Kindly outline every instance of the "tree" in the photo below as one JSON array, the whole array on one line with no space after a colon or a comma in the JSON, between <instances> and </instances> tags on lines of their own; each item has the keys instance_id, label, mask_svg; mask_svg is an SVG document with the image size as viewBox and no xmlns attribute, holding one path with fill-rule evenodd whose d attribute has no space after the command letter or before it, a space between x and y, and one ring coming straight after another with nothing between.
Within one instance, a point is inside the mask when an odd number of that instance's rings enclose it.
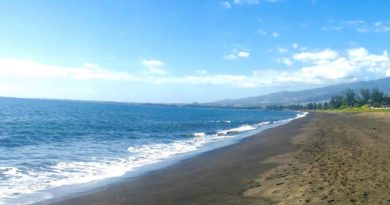
<instances>
[{"instance_id":1,"label":"tree","mask_svg":"<svg viewBox=\"0 0 390 205\"><path fill-rule=\"evenodd\" d=\"M384 95L384 93L379 91L379 89L377 88L373 88L370 93L370 98L372 106L377 107L379 107L382 103Z\"/></svg>"},{"instance_id":2,"label":"tree","mask_svg":"<svg viewBox=\"0 0 390 205\"><path fill-rule=\"evenodd\" d=\"M343 97L338 95L334 96L333 96L330 101L329 103L329 107L334 109L335 108L340 108L342 105L343 101Z\"/></svg>"},{"instance_id":3,"label":"tree","mask_svg":"<svg viewBox=\"0 0 390 205\"><path fill-rule=\"evenodd\" d=\"M360 90L361 99L361 103L364 104L369 104L370 96L370 90L368 89L364 89L364 88Z\"/></svg>"},{"instance_id":4,"label":"tree","mask_svg":"<svg viewBox=\"0 0 390 205\"><path fill-rule=\"evenodd\" d=\"M347 106L352 106L354 105L356 101L355 97L355 93L354 90L353 90L350 88L348 88L345 92L344 96L344 100Z\"/></svg>"},{"instance_id":5,"label":"tree","mask_svg":"<svg viewBox=\"0 0 390 205\"><path fill-rule=\"evenodd\" d=\"M324 102L322 107L324 108L322 109L328 109L329 107L328 102Z\"/></svg>"},{"instance_id":6,"label":"tree","mask_svg":"<svg viewBox=\"0 0 390 205\"><path fill-rule=\"evenodd\" d=\"M313 103L309 103L307 104L306 105L306 109L311 110L315 109L315 104Z\"/></svg>"},{"instance_id":7,"label":"tree","mask_svg":"<svg viewBox=\"0 0 390 205\"><path fill-rule=\"evenodd\" d=\"M389 96L385 96L383 97L383 101L382 105L389 106L390 104L390 97Z\"/></svg>"}]
</instances>

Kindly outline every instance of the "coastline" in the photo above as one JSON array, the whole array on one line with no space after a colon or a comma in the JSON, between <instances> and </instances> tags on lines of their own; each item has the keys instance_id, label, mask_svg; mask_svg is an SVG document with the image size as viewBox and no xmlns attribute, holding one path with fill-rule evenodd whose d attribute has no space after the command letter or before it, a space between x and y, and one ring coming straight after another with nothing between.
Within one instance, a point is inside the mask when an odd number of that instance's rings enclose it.
<instances>
[{"instance_id":1,"label":"coastline","mask_svg":"<svg viewBox=\"0 0 390 205\"><path fill-rule=\"evenodd\" d=\"M212 150L240 142L244 138L266 129L284 124L293 119L302 116L302 113L258 110L231 110L183 108L137 107L128 106L124 107L96 105L92 110L113 109L108 116L103 112L98 122L94 122L95 116L88 113L90 109L83 109L79 112L72 112L73 108L90 105L83 105L69 104L64 107L70 112L62 112L47 119L61 122L61 119L74 119L64 121L60 127L50 123L44 123L46 119L29 120L17 129L28 130L32 127L38 127L42 124L47 125L47 129L35 129L28 137L32 139L25 142L11 136L1 142L6 142L5 150L5 156L15 160L6 161L0 168L2 173L0 204L39 204L46 200L77 196L92 191L98 190L157 169L161 169L184 160ZM30 143L35 145L31 151L21 146L7 150L8 144L12 146L12 142L16 144ZM47 103L47 115L51 115L51 110L64 109L56 103L52 104ZM34 114L40 103L36 103L26 107L26 113ZM143 117L150 120L136 120L137 116L143 116L142 112L151 114ZM47 130L60 133L58 137L48 134ZM35 163L26 163L33 157ZM125 114L119 114L126 110Z\"/></svg>"},{"instance_id":2,"label":"coastline","mask_svg":"<svg viewBox=\"0 0 390 205\"><path fill-rule=\"evenodd\" d=\"M293 151L296 148L291 143L292 137L298 134L303 126L312 120L315 114L310 114L305 117L293 120L283 125L268 129L249 137L243 139L238 143L206 152L179 162L176 164L135 177L131 177L114 184L110 185L78 195L71 196L64 198L56 198L38 203L49 204L202 204L207 203L214 204L216 203L231 204L250 204L253 200L247 197L242 196L243 191L247 189L251 186L248 180L252 179L261 173L274 167L276 164L264 164L258 163L269 157Z\"/></svg>"}]
</instances>

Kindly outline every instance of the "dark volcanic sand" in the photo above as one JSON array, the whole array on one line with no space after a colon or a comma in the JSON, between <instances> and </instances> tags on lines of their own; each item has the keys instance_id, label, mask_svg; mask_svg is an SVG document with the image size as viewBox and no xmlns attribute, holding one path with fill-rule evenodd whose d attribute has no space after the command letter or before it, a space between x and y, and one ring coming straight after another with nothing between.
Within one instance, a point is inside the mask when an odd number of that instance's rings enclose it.
<instances>
[{"instance_id":1,"label":"dark volcanic sand","mask_svg":"<svg viewBox=\"0 0 390 205\"><path fill-rule=\"evenodd\" d=\"M255 181L258 186L244 191L244 196L255 197L262 199L267 198L280 205L305 204L390 204L390 113L318 113L313 121L306 126L304 132L297 136L293 140L297 147L297 151L290 153L269 158L267 162L279 163L279 166L262 173Z\"/></svg>"},{"instance_id":2,"label":"dark volcanic sand","mask_svg":"<svg viewBox=\"0 0 390 205\"><path fill-rule=\"evenodd\" d=\"M103 205L128 204L162 205L169 204L268 204L270 200L260 197L244 196L244 192L252 188L257 185L256 179L260 174L277 166L277 164L267 163L261 163L269 157L295 151L296 146L291 143L293 137L301 133L301 128L308 125L315 117L315 114L309 114L307 117L295 120L285 125L271 129L245 139L240 143L230 146L212 151L184 161L170 167L147 174L103 189L95 192L55 202L46 202L53 204L75 205L80 204L99 204Z\"/></svg>"},{"instance_id":3,"label":"dark volcanic sand","mask_svg":"<svg viewBox=\"0 0 390 205\"><path fill-rule=\"evenodd\" d=\"M147 175L126 181L118 185L111 186L103 190L59 202L55 204L145 204L151 205L182 204L268 204L288 205L309 204L386 204L390 205L390 113L314 113L285 125L265 131L246 139L241 143L213 151L185 161L165 169L153 172Z\"/></svg>"}]
</instances>

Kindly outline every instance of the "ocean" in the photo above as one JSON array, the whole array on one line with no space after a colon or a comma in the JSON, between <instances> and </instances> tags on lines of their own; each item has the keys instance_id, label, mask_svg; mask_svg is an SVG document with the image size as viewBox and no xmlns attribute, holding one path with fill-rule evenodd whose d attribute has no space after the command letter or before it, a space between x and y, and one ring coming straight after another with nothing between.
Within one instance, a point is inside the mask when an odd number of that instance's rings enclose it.
<instances>
[{"instance_id":1,"label":"ocean","mask_svg":"<svg viewBox=\"0 0 390 205\"><path fill-rule=\"evenodd\" d=\"M27 204L52 197L63 187L83 185L122 176L141 170L145 167L164 162L178 156L185 156L198 151L207 150L205 146L215 148L227 141L241 138L275 125L287 122L295 118L305 116L301 113L284 111L272 111L252 109L205 108L111 103L24 99L0 98L0 204Z\"/></svg>"}]
</instances>

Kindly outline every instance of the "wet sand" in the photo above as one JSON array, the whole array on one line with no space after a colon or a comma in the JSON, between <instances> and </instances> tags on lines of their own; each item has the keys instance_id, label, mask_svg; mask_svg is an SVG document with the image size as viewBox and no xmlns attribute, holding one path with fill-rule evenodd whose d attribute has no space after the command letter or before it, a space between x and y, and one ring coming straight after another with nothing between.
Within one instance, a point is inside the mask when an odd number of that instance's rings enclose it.
<instances>
[{"instance_id":1,"label":"wet sand","mask_svg":"<svg viewBox=\"0 0 390 205\"><path fill-rule=\"evenodd\" d=\"M55 204L168 204L287 204L291 205L300 204L390 204L390 113L314 113L279 127L268 130L248 138L242 142L234 145L209 152L167 168L111 186L95 192L56 202Z\"/></svg>"}]
</instances>

